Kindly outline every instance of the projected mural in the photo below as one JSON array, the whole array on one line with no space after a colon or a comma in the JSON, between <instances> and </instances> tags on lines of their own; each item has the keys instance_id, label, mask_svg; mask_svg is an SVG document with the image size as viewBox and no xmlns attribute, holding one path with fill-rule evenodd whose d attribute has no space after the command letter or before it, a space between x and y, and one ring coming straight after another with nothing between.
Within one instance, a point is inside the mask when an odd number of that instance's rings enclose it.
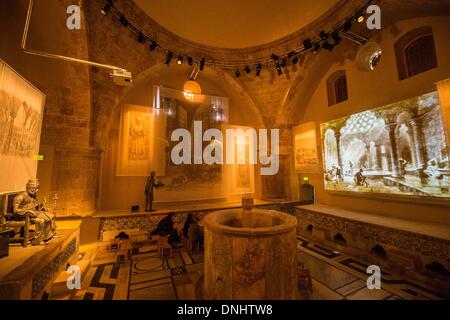
<instances>
[{"instance_id":1,"label":"projected mural","mask_svg":"<svg viewBox=\"0 0 450 320\"><path fill-rule=\"evenodd\" d=\"M325 189L329 190L374 193L384 193L430 197L441 197L450 198L449 183L449 160L438 95L434 92L399 102L380 108L356 114L320 125L323 149Z\"/></svg>"}]
</instances>

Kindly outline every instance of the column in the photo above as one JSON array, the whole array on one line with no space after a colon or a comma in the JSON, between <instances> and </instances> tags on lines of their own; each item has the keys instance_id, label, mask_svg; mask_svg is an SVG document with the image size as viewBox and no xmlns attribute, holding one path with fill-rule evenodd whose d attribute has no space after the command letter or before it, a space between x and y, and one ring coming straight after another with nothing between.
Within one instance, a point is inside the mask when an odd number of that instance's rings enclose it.
<instances>
[{"instance_id":1,"label":"column","mask_svg":"<svg viewBox=\"0 0 450 320\"><path fill-rule=\"evenodd\" d=\"M392 172L392 176L395 177L400 177L399 173L398 158L398 154L396 136L395 132L396 130L397 124L395 123L391 123L387 125L388 133L389 131L390 147L391 152Z\"/></svg>"},{"instance_id":2,"label":"column","mask_svg":"<svg viewBox=\"0 0 450 320\"><path fill-rule=\"evenodd\" d=\"M335 134L336 144L336 150L337 154L336 154L338 162L339 167L343 170L343 164L341 159L340 144L340 133L338 130Z\"/></svg>"},{"instance_id":3,"label":"column","mask_svg":"<svg viewBox=\"0 0 450 320\"><path fill-rule=\"evenodd\" d=\"M423 169L425 165L426 158L424 154L424 144L420 134L421 130L419 121L415 119L412 119L409 123L412 129L412 135L414 147L416 161L417 165L417 169Z\"/></svg>"}]
</instances>

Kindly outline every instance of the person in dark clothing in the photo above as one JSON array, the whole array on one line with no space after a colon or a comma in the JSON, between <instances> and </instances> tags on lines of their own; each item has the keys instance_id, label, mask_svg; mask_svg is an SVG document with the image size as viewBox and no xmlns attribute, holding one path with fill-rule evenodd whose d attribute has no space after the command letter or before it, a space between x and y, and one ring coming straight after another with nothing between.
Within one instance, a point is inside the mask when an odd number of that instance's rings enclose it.
<instances>
[{"instance_id":1,"label":"person in dark clothing","mask_svg":"<svg viewBox=\"0 0 450 320\"><path fill-rule=\"evenodd\" d=\"M188 215L184 224L183 230L183 234L186 239L190 238L189 237L189 227L193 222L193 214L188 214Z\"/></svg>"},{"instance_id":2,"label":"person in dark clothing","mask_svg":"<svg viewBox=\"0 0 450 320\"><path fill-rule=\"evenodd\" d=\"M173 217L173 213L169 213L166 217L160 220L156 229L153 230L150 234L151 236L156 235L162 236L169 235L169 242L171 245L175 244L180 241L179 240L178 232L174 227Z\"/></svg>"},{"instance_id":3,"label":"person in dark clothing","mask_svg":"<svg viewBox=\"0 0 450 320\"><path fill-rule=\"evenodd\" d=\"M189 232L188 230L189 236L189 240L191 241L193 248L197 248L201 249L203 248L204 236L203 230L200 226L198 222L199 222L199 218L196 216L197 217L193 217L193 220L189 227Z\"/></svg>"}]
</instances>

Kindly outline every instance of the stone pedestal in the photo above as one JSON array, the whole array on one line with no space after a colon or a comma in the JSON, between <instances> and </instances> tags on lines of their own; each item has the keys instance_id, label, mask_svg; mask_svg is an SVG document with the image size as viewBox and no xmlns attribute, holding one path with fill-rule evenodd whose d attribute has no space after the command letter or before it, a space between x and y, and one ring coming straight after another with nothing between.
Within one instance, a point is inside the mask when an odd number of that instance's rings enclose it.
<instances>
[{"instance_id":1,"label":"stone pedestal","mask_svg":"<svg viewBox=\"0 0 450 320\"><path fill-rule=\"evenodd\" d=\"M251 227L243 226L242 209L233 209L211 213L203 219L205 226L205 298L210 299L240 300L247 299L266 299L273 300L298 298L296 255L296 231L297 221L293 216L277 211L254 209L252 213Z\"/></svg>"}]
</instances>

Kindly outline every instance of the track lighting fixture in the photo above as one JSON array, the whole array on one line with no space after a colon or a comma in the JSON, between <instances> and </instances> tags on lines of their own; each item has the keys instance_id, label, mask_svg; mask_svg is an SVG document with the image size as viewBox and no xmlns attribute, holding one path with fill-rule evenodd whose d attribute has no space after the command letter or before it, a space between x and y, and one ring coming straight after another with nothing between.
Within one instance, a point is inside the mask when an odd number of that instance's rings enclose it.
<instances>
[{"instance_id":1,"label":"track lighting fixture","mask_svg":"<svg viewBox=\"0 0 450 320\"><path fill-rule=\"evenodd\" d=\"M122 15L119 20L120 20L121 23L124 27L128 27L129 23L128 19L123 15Z\"/></svg>"},{"instance_id":2,"label":"track lighting fixture","mask_svg":"<svg viewBox=\"0 0 450 320\"><path fill-rule=\"evenodd\" d=\"M345 32L350 31L350 30L352 26L352 22L350 19L348 20L344 23L343 29Z\"/></svg>"},{"instance_id":3,"label":"track lighting fixture","mask_svg":"<svg viewBox=\"0 0 450 320\"><path fill-rule=\"evenodd\" d=\"M360 23L364 22L365 18L365 8L362 9L356 13L355 18L355 20L359 23Z\"/></svg>"},{"instance_id":4,"label":"track lighting fixture","mask_svg":"<svg viewBox=\"0 0 450 320\"><path fill-rule=\"evenodd\" d=\"M334 45L338 45L342 40L342 38L340 36L338 31L334 31L332 34L332 37L334 41Z\"/></svg>"},{"instance_id":5,"label":"track lighting fixture","mask_svg":"<svg viewBox=\"0 0 450 320\"><path fill-rule=\"evenodd\" d=\"M308 50L312 48L312 44L311 39L308 38L304 40L303 43L304 50Z\"/></svg>"},{"instance_id":6,"label":"track lighting fixture","mask_svg":"<svg viewBox=\"0 0 450 320\"><path fill-rule=\"evenodd\" d=\"M158 45L155 41L151 41L151 43L149 47L150 51L154 51L158 46Z\"/></svg>"},{"instance_id":7,"label":"track lighting fixture","mask_svg":"<svg viewBox=\"0 0 450 320\"><path fill-rule=\"evenodd\" d=\"M329 43L330 42L324 42L322 46L325 49L331 52L334 48L334 45Z\"/></svg>"},{"instance_id":8,"label":"track lighting fixture","mask_svg":"<svg viewBox=\"0 0 450 320\"><path fill-rule=\"evenodd\" d=\"M235 73L236 77L239 78L241 73L240 72L238 69Z\"/></svg>"},{"instance_id":9,"label":"track lighting fixture","mask_svg":"<svg viewBox=\"0 0 450 320\"><path fill-rule=\"evenodd\" d=\"M203 71L205 64L205 58L202 58L200 61L200 66L199 64L200 71Z\"/></svg>"},{"instance_id":10,"label":"track lighting fixture","mask_svg":"<svg viewBox=\"0 0 450 320\"><path fill-rule=\"evenodd\" d=\"M103 7L101 11L102 15L106 16L111 9L113 4L111 0L107 0L109 1L106 1L105 6Z\"/></svg>"},{"instance_id":11,"label":"track lighting fixture","mask_svg":"<svg viewBox=\"0 0 450 320\"><path fill-rule=\"evenodd\" d=\"M295 56L292 58L292 64L295 65L298 63L298 59L297 55L293 55Z\"/></svg>"},{"instance_id":12,"label":"track lighting fixture","mask_svg":"<svg viewBox=\"0 0 450 320\"><path fill-rule=\"evenodd\" d=\"M168 51L166 58L165 64L168 66L169 66L171 61L173 57L173 53L170 51Z\"/></svg>"},{"instance_id":13,"label":"track lighting fixture","mask_svg":"<svg viewBox=\"0 0 450 320\"><path fill-rule=\"evenodd\" d=\"M286 67L287 66L287 62L286 58L283 58L281 64L282 67Z\"/></svg>"},{"instance_id":14,"label":"track lighting fixture","mask_svg":"<svg viewBox=\"0 0 450 320\"><path fill-rule=\"evenodd\" d=\"M180 65L181 65L183 61L183 57L180 55L179 57L178 55L177 64Z\"/></svg>"},{"instance_id":15,"label":"track lighting fixture","mask_svg":"<svg viewBox=\"0 0 450 320\"><path fill-rule=\"evenodd\" d=\"M276 65L276 69L278 73L279 76L283 75L282 74L282 70L281 66L279 62L277 62Z\"/></svg>"},{"instance_id":16,"label":"track lighting fixture","mask_svg":"<svg viewBox=\"0 0 450 320\"><path fill-rule=\"evenodd\" d=\"M251 71L251 70L249 66L247 64L245 67L245 71L248 75Z\"/></svg>"},{"instance_id":17,"label":"track lighting fixture","mask_svg":"<svg viewBox=\"0 0 450 320\"><path fill-rule=\"evenodd\" d=\"M272 54L271 57L272 60L277 61L278 61L279 57L275 54Z\"/></svg>"},{"instance_id":18,"label":"track lighting fixture","mask_svg":"<svg viewBox=\"0 0 450 320\"><path fill-rule=\"evenodd\" d=\"M187 60L188 65L191 66L193 65L193 58L192 57L188 57Z\"/></svg>"},{"instance_id":19,"label":"track lighting fixture","mask_svg":"<svg viewBox=\"0 0 450 320\"><path fill-rule=\"evenodd\" d=\"M262 67L261 64L258 64L256 67L256 76L259 77L261 72Z\"/></svg>"},{"instance_id":20,"label":"track lighting fixture","mask_svg":"<svg viewBox=\"0 0 450 320\"><path fill-rule=\"evenodd\" d=\"M313 54L318 54L319 50L320 50L320 46L319 43L315 43L313 46L313 51L312 49Z\"/></svg>"},{"instance_id":21,"label":"track lighting fixture","mask_svg":"<svg viewBox=\"0 0 450 320\"><path fill-rule=\"evenodd\" d=\"M140 31L138 37L137 41L142 44L144 44L146 42L146 38L144 34L141 32Z\"/></svg>"},{"instance_id":22,"label":"track lighting fixture","mask_svg":"<svg viewBox=\"0 0 450 320\"><path fill-rule=\"evenodd\" d=\"M328 39L328 35L325 31L321 31L319 34L319 36L322 40L326 40Z\"/></svg>"}]
</instances>

